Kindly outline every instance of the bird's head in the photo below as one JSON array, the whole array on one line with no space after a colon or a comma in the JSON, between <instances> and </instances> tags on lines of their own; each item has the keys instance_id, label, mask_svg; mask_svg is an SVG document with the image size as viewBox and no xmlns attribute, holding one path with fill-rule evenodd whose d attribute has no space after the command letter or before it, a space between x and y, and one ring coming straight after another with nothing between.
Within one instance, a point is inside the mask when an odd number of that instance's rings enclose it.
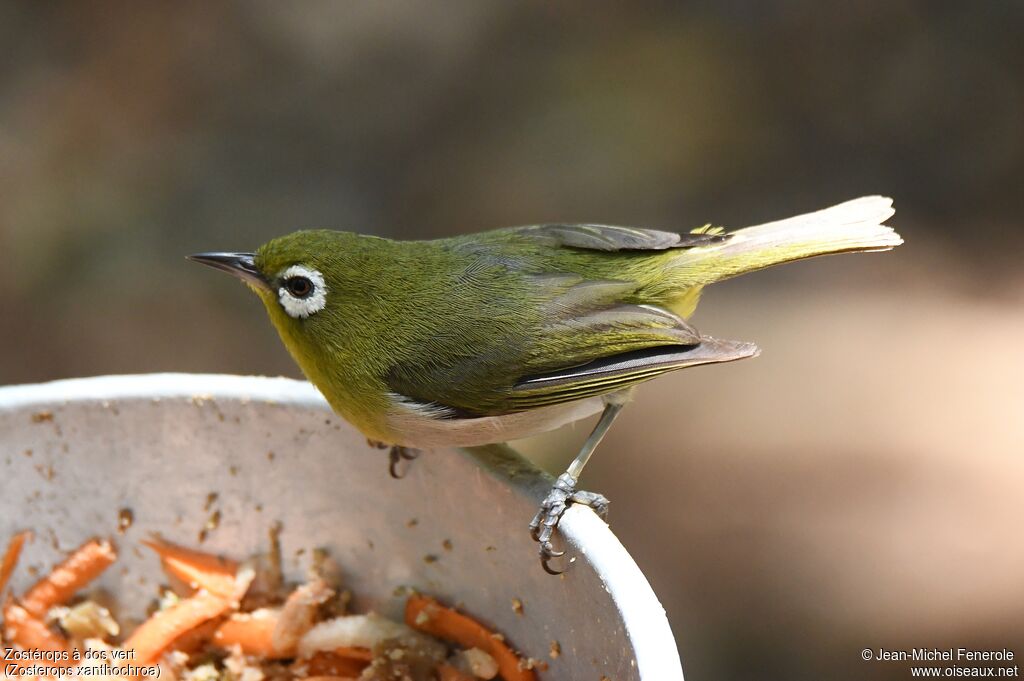
<instances>
[{"instance_id":1,"label":"bird's head","mask_svg":"<svg viewBox=\"0 0 1024 681\"><path fill-rule=\"evenodd\" d=\"M188 259L234 275L260 296L266 306L272 320L285 339L303 345L343 332L351 311L346 309L353 296L359 296L364 280L359 271L360 254L366 253L366 238L351 233L325 230L309 230L296 232L270 241L253 252L209 252L190 255Z\"/></svg>"}]
</instances>

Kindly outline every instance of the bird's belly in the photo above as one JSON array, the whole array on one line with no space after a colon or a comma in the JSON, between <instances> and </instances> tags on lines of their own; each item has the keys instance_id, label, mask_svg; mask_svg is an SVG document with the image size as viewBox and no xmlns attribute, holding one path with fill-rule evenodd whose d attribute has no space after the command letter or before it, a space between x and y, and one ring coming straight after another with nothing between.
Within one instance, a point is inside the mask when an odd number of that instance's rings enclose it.
<instances>
[{"instance_id":1,"label":"bird's belly","mask_svg":"<svg viewBox=\"0 0 1024 681\"><path fill-rule=\"evenodd\" d=\"M554 405L506 415L469 418L446 418L406 403L396 402L388 418L388 427L400 440L394 443L409 447L426 448L453 446L476 446L514 440L549 431L600 412L605 404L600 396L568 403Z\"/></svg>"}]
</instances>

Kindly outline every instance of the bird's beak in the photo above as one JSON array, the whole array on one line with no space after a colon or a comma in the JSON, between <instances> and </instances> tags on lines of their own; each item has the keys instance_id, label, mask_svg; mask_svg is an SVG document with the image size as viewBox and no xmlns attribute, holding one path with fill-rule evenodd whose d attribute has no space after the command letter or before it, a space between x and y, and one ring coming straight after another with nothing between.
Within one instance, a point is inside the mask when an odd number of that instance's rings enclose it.
<instances>
[{"instance_id":1,"label":"bird's beak","mask_svg":"<svg viewBox=\"0 0 1024 681\"><path fill-rule=\"evenodd\" d=\"M189 255L185 258L194 261L231 274L239 278L248 285L270 291L270 284L259 271L254 264L255 253L214 252Z\"/></svg>"}]
</instances>

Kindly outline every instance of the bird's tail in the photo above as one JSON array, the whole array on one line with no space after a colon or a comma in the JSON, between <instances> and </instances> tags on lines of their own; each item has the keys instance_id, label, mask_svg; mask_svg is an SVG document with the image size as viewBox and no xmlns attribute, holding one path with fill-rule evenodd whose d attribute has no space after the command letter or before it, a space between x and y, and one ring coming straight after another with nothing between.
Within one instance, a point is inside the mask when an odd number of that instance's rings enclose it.
<instances>
[{"instance_id":1,"label":"bird's tail","mask_svg":"<svg viewBox=\"0 0 1024 681\"><path fill-rule=\"evenodd\" d=\"M852 200L818 211L730 232L727 239L714 244L681 250L670 266L682 282L684 292L672 306L680 314L687 317L694 309L702 286L778 264L816 256L848 252L886 251L904 242L894 230L882 223L894 214L890 197L870 196Z\"/></svg>"}]
</instances>

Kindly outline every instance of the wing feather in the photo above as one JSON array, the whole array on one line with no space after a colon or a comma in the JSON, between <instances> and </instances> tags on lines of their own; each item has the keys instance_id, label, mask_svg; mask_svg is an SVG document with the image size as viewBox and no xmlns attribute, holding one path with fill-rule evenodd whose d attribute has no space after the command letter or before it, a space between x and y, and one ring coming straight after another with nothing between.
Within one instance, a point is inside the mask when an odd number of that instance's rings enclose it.
<instances>
[{"instance_id":1,"label":"wing feather","mask_svg":"<svg viewBox=\"0 0 1024 681\"><path fill-rule=\"evenodd\" d=\"M620 226L592 224L544 224L517 229L521 234L550 241L554 245L581 249L603 251L625 251L664 250L676 248L687 248L721 242L728 238L727 234L696 231L684 234L648 229Z\"/></svg>"},{"instance_id":2,"label":"wing feather","mask_svg":"<svg viewBox=\"0 0 1024 681\"><path fill-rule=\"evenodd\" d=\"M717 339L704 336L697 345L681 348L677 346L658 347L603 357L583 365L523 378L514 387L509 402L514 410L527 409L585 398L627 388L670 371L703 364L727 362L755 356L760 352L754 343Z\"/></svg>"}]
</instances>

